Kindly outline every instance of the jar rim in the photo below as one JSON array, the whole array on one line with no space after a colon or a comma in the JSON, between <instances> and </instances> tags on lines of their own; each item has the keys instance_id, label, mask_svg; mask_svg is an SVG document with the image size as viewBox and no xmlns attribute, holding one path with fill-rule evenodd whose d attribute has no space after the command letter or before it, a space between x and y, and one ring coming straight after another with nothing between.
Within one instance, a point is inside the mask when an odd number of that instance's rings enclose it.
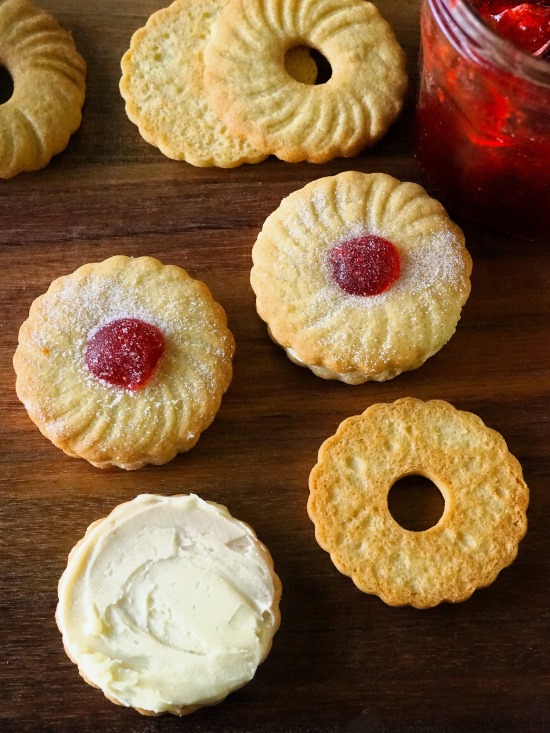
<instances>
[{"instance_id":1,"label":"jar rim","mask_svg":"<svg viewBox=\"0 0 550 733\"><path fill-rule=\"evenodd\" d=\"M537 83L550 87L550 61L536 57L523 50L507 39L499 35L466 0L427 0L435 19L439 22L443 31L461 54L467 52L471 54L475 47L474 57L478 61L480 54L488 62L495 64L516 75ZM461 37L466 39L473 48L467 49L460 41ZM441 20L445 20L445 25L441 25Z\"/></svg>"}]
</instances>

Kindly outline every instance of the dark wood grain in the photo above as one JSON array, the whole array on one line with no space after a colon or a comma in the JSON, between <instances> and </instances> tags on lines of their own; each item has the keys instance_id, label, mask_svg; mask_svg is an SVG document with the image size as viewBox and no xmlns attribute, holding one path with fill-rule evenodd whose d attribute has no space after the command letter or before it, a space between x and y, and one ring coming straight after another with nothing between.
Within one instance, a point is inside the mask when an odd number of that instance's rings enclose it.
<instances>
[{"instance_id":1,"label":"dark wood grain","mask_svg":"<svg viewBox=\"0 0 550 733\"><path fill-rule=\"evenodd\" d=\"M474 261L473 290L454 339L422 368L387 383L353 387L323 381L294 365L271 343L255 311L249 276L251 246L264 220L285 195L317 177L349 169L381 171L426 184L411 155L418 41L417 0L385 0L378 3L406 48L412 81L403 115L379 146L351 161L338 160L322 166L290 165L274 160L230 171L197 169L168 160L143 141L127 118L118 92L119 62L132 34L161 3L148 0L91 1L42 0L72 32L90 67L83 125L66 150L44 170L0 183L0 482L0 619L2 654L0 658L0 731L96 731L150 733L157 731L293 732L550 731L550 552L550 453L550 241L529 244L462 222ZM168 716L151 720L111 704L82 681L64 653L54 621L57 582L69 551L91 522L142 491L172 493L190 490L227 505L235 515L251 524L271 550L284 585L281 626L271 654L252 683L221 704L181 720ZM102 471L65 456L39 434L16 399L11 361L19 329L33 299L46 290L51 280L81 265L115 254L150 255L184 267L207 284L226 309L238 345L234 380L216 420L192 451L165 465L134 472ZM407 396L444 399L479 414L485 422L502 433L521 462L531 491L528 532L515 563L490 586L459 606L446 604L429 611L387 608L378 598L361 594L318 547L306 512L307 480L321 442L333 432L341 420L376 402Z\"/></svg>"}]
</instances>

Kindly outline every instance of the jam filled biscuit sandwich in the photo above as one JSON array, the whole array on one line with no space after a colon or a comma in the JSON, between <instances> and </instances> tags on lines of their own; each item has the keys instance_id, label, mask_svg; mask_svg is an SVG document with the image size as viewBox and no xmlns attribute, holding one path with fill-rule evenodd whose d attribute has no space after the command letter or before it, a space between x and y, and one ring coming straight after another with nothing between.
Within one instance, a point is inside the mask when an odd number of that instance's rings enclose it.
<instances>
[{"instance_id":1,"label":"jam filled biscuit sandwich","mask_svg":"<svg viewBox=\"0 0 550 733\"><path fill-rule=\"evenodd\" d=\"M71 552L58 588L59 598L56 617L66 651L86 682L101 689L112 702L152 715L168 712L178 715L188 714L200 707L220 702L231 692L249 682L269 652L280 621L279 604L282 589L269 553L248 525L232 517L225 507L188 494L170 497L142 495L115 508L107 518L94 522Z\"/></svg>"},{"instance_id":2,"label":"jam filled biscuit sandwich","mask_svg":"<svg viewBox=\"0 0 550 733\"><path fill-rule=\"evenodd\" d=\"M253 148L289 162L305 161L322 163L336 156L350 157L380 139L400 112L407 83L404 54L391 28L372 3L357 0L230 0L216 19L204 51L204 83L210 106L232 134L246 139ZM325 83L314 85L302 83L288 74L284 61L288 50L301 45L315 49L327 60L331 70L331 77Z\"/></svg>"},{"instance_id":3,"label":"jam filled biscuit sandwich","mask_svg":"<svg viewBox=\"0 0 550 733\"><path fill-rule=\"evenodd\" d=\"M10 97L0 105L0 178L9 178L23 171L33 171L46 166L52 156L64 150L73 134L81 124L81 110L84 102L86 66L84 60L76 50L71 34L60 27L53 17L26 0L0 0L0 67L7 69L13 83L13 91Z\"/></svg>"},{"instance_id":4,"label":"jam filled biscuit sandwich","mask_svg":"<svg viewBox=\"0 0 550 733\"><path fill-rule=\"evenodd\" d=\"M251 279L259 315L267 324L272 339L283 347L292 361L309 368L318 376L355 385L370 380L382 381L419 366L451 339L470 291L471 259L465 247L462 231L450 220L442 205L414 183L403 183L386 174L347 172L332 177L322 178L289 195L266 220L254 246Z\"/></svg>"},{"instance_id":5,"label":"jam filled biscuit sandwich","mask_svg":"<svg viewBox=\"0 0 550 733\"><path fill-rule=\"evenodd\" d=\"M168 7L155 12L148 20L145 26L134 33L130 47L121 60L122 75L120 83L120 92L126 103L126 112L129 119L137 125L143 138L170 158L184 161L199 167L214 166L229 168L245 163L256 163L265 159L266 154L255 149L239 136L232 135L211 110L204 85L204 52L212 23L229 0L177 0ZM308 84L315 84L317 68L306 47L295 47L287 57L287 71Z\"/></svg>"},{"instance_id":6,"label":"jam filled biscuit sandwich","mask_svg":"<svg viewBox=\"0 0 550 733\"><path fill-rule=\"evenodd\" d=\"M102 262L84 265L72 274L55 280L46 293L33 302L27 321L21 326L14 362L17 394L40 431L68 455L84 458L97 467L115 466L135 470L147 463L162 464L194 446L202 432L213 421L232 376L233 336L227 327L224 309L214 301L205 284L190 277L184 270L149 257L131 258L118 255Z\"/></svg>"},{"instance_id":7,"label":"jam filled biscuit sandwich","mask_svg":"<svg viewBox=\"0 0 550 733\"><path fill-rule=\"evenodd\" d=\"M474 414L457 410L447 402L436 400L426 402L406 397L391 404L374 404L361 415L348 418L320 448L318 462L310 474L308 512L315 525L316 540L328 552L340 572L351 577L360 590L377 595L391 606L411 605L418 608L432 607L444 601L463 602L478 588L490 585L501 570L513 561L527 526L526 516L529 494L519 462L509 452L502 436L488 427ZM413 474L421 475L433 481L446 500L443 515L435 526L420 532L406 530L395 521L388 508L388 494L393 484L401 478Z\"/></svg>"}]
</instances>

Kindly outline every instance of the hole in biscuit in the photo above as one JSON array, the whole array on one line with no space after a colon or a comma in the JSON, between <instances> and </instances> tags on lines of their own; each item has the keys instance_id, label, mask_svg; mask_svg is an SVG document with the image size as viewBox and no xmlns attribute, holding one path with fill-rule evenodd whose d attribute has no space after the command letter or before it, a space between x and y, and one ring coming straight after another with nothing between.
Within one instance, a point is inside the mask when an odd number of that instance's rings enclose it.
<instances>
[{"instance_id":1,"label":"hole in biscuit","mask_svg":"<svg viewBox=\"0 0 550 733\"><path fill-rule=\"evenodd\" d=\"M329 81L332 75L332 68L328 60L324 55L315 48L302 45L299 45L289 48L285 55L285 69L290 76L297 81L309 85L321 85Z\"/></svg>"},{"instance_id":2,"label":"hole in biscuit","mask_svg":"<svg viewBox=\"0 0 550 733\"><path fill-rule=\"evenodd\" d=\"M14 84L13 79L8 69L1 65L0 66L0 104L4 104L12 97L14 90Z\"/></svg>"},{"instance_id":3,"label":"hole in biscuit","mask_svg":"<svg viewBox=\"0 0 550 733\"><path fill-rule=\"evenodd\" d=\"M318 72L316 83L316 85L320 85L329 81L332 75L332 68L330 63L324 55L315 48L311 48L310 53L317 66Z\"/></svg>"},{"instance_id":4,"label":"hole in biscuit","mask_svg":"<svg viewBox=\"0 0 550 733\"><path fill-rule=\"evenodd\" d=\"M413 474L400 479L393 484L388 495L388 509L394 520L404 529L417 532L424 531L436 525L443 514L445 506L445 500L437 486L429 479L421 475Z\"/></svg>"}]
</instances>

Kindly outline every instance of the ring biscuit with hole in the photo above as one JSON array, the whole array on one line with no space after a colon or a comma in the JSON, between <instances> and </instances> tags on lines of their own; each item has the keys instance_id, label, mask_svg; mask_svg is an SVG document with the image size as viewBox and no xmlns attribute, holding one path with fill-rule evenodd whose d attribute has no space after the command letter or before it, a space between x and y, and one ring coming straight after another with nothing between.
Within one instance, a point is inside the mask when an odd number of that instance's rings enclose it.
<instances>
[{"instance_id":1,"label":"ring biscuit with hole","mask_svg":"<svg viewBox=\"0 0 550 733\"><path fill-rule=\"evenodd\" d=\"M361 591L377 595L389 605L428 608L445 601L458 602L466 600L476 589L491 584L501 570L513 561L527 526L526 513L529 495L519 462L509 451L501 435L484 424L477 415L459 410L443 400L422 401L415 398L402 398L393 403L372 404L363 414L346 419L320 449L318 462L310 474L308 512L314 524L317 542L325 549L340 572L351 577ZM436 525L422 532L406 530L395 521L388 508L388 495L393 483L410 474L419 474L433 481L445 498L445 510Z\"/></svg>"}]
</instances>

